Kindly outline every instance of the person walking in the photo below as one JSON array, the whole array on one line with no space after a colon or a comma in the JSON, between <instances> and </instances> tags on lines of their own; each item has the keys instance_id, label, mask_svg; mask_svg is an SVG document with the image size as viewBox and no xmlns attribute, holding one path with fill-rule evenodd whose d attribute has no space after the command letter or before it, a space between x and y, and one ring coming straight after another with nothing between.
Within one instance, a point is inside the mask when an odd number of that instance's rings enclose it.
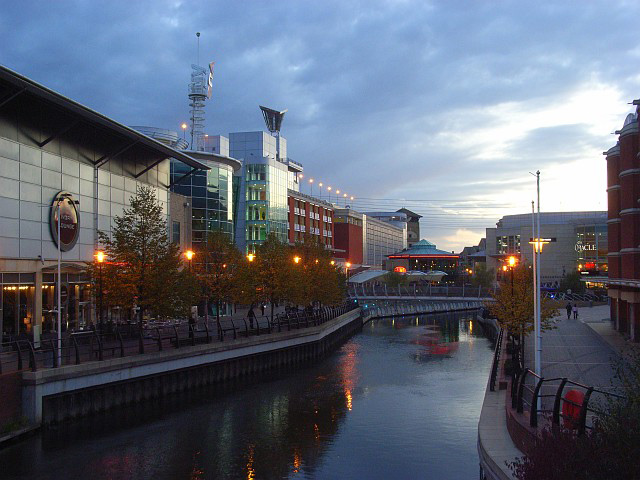
<instances>
[{"instance_id":1,"label":"person walking","mask_svg":"<svg viewBox=\"0 0 640 480\"><path fill-rule=\"evenodd\" d=\"M574 304L573 307L573 317L574 319L578 319L578 309L577 304Z\"/></svg>"},{"instance_id":2,"label":"person walking","mask_svg":"<svg viewBox=\"0 0 640 480\"><path fill-rule=\"evenodd\" d=\"M568 319L572 318L571 317L572 310L572 306L570 302L566 305L567 320Z\"/></svg>"},{"instance_id":3,"label":"person walking","mask_svg":"<svg viewBox=\"0 0 640 480\"><path fill-rule=\"evenodd\" d=\"M247 316L249 320L250 326L250 328L253 328L253 324L256 316L255 317L255 313L253 309L253 305L252 304L248 312Z\"/></svg>"}]
</instances>

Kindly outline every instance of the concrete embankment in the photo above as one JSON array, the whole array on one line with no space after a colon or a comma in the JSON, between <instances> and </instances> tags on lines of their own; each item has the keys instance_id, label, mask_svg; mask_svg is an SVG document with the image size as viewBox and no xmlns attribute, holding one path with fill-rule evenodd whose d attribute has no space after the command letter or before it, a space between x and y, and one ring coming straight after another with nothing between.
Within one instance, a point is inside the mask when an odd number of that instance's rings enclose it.
<instances>
[{"instance_id":1,"label":"concrete embankment","mask_svg":"<svg viewBox=\"0 0 640 480\"><path fill-rule=\"evenodd\" d=\"M362 327L360 311L356 309L318 326L260 336L251 336L221 343L197 345L132 357L127 357L23 373L22 412L32 423L45 425L84 416L129 404L161 397L165 395L220 382L321 358Z\"/></svg>"}]
</instances>

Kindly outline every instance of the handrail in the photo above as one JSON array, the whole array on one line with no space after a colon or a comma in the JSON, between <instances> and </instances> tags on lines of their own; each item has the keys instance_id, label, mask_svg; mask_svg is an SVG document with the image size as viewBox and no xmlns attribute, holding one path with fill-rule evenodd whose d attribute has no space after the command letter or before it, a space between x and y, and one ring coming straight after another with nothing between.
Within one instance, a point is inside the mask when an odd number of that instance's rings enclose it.
<instances>
[{"instance_id":1,"label":"handrail","mask_svg":"<svg viewBox=\"0 0 640 480\"><path fill-rule=\"evenodd\" d=\"M490 391L495 391L495 384L498 371L500 356L502 345L502 341L504 332L504 328L500 328L500 331L497 338L496 343L491 370L490 379Z\"/></svg>"}]
</instances>

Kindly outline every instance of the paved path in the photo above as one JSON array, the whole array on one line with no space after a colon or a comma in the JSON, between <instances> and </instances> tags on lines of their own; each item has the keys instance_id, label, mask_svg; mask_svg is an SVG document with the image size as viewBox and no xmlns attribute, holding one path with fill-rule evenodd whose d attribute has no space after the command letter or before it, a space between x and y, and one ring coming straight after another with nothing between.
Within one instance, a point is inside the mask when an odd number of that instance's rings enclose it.
<instances>
[{"instance_id":1,"label":"paved path","mask_svg":"<svg viewBox=\"0 0 640 480\"><path fill-rule=\"evenodd\" d=\"M620 353L618 349L604 339L600 334L607 335L618 342L624 344L624 339L612 328L609 319L609 307L605 305L590 308L586 307L579 310L579 320L567 319L564 311L556 319L556 329L543 332L541 362L542 375L546 378L566 377L570 380L603 390L613 390L617 384L615 377L615 365L620 359ZM532 369L534 364L534 338L532 334L526 339L525 350L525 366Z\"/></svg>"}]
</instances>

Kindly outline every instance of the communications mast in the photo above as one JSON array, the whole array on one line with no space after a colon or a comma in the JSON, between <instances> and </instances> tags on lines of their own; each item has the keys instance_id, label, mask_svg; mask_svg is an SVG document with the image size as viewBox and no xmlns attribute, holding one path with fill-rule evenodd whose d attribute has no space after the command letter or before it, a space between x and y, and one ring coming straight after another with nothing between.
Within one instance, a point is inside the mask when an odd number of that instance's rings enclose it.
<instances>
[{"instance_id":1,"label":"communications mast","mask_svg":"<svg viewBox=\"0 0 640 480\"><path fill-rule=\"evenodd\" d=\"M204 132L205 126L205 103L207 99L211 98L213 76L214 62L210 62L208 72L207 69L199 65L199 46L200 32L197 32L198 49L197 64L192 64L191 82L189 83L188 92L190 110L191 130L191 140L190 149L197 151L205 151L205 136Z\"/></svg>"}]
</instances>

